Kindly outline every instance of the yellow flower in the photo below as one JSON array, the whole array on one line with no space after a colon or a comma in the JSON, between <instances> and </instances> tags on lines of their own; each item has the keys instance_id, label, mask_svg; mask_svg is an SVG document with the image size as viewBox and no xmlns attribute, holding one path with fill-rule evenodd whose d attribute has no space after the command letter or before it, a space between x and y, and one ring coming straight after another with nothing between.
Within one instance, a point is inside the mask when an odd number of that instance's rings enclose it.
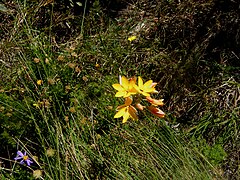
<instances>
[{"instance_id":1,"label":"yellow flower","mask_svg":"<svg viewBox=\"0 0 240 180\"><path fill-rule=\"evenodd\" d=\"M143 81L141 77L139 75L138 80L138 86L136 85L134 85L134 88L138 90L139 92L140 93L147 97L151 95L148 93L157 93L156 89L155 91L155 85L156 87L157 83L155 83L151 80L148 81L143 84Z\"/></svg>"},{"instance_id":2,"label":"yellow flower","mask_svg":"<svg viewBox=\"0 0 240 180\"><path fill-rule=\"evenodd\" d=\"M42 85L43 84L43 80L37 80L37 85Z\"/></svg>"},{"instance_id":3,"label":"yellow flower","mask_svg":"<svg viewBox=\"0 0 240 180\"><path fill-rule=\"evenodd\" d=\"M41 178L41 177L43 173L42 174L42 170L37 169L39 170L34 170L33 173L33 177L36 179Z\"/></svg>"},{"instance_id":4,"label":"yellow flower","mask_svg":"<svg viewBox=\"0 0 240 180\"><path fill-rule=\"evenodd\" d=\"M125 77L124 76L120 77L120 84L114 84L112 85L114 89L116 89L118 91L115 96L116 97L128 97L134 94L138 93L138 92L134 87L134 86L136 82L136 78L132 78L128 81L129 80Z\"/></svg>"},{"instance_id":5,"label":"yellow flower","mask_svg":"<svg viewBox=\"0 0 240 180\"><path fill-rule=\"evenodd\" d=\"M153 105L156 106L160 105L158 106L163 106L164 105L163 100L164 99L159 99L161 100L154 99L149 96L146 97L146 98L148 102L149 102Z\"/></svg>"},{"instance_id":6,"label":"yellow flower","mask_svg":"<svg viewBox=\"0 0 240 180\"><path fill-rule=\"evenodd\" d=\"M74 69L76 65L75 63L68 63L68 66L72 69Z\"/></svg>"},{"instance_id":7,"label":"yellow flower","mask_svg":"<svg viewBox=\"0 0 240 180\"><path fill-rule=\"evenodd\" d=\"M165 114L163 111L156 107L152 105L148 107L148 110L153 114L161 118L162 118L166 115Z\"/></svg>"},{"instance_id":8,"label":"yellow flower","mask_svg":"<svg viewBox=\"0 0 240 180\"><path fill-rule=\"evenodd\" d=\"M135 36L130 36L128 39L128 41L132 42L133 41L138 37Z\"/></svg>"},{"instance_id":9,"label":"yellow flower","mask_svg":"<svg viewBox=\"0 0 240 180\"><path fill-rule=\"evenodd\" d=\"M34 58L34 62L37 63L41 62L40 61L40 59L38 58Z\"/></svg>"},{"instance_id":10,"label":"yellow flower","mask_svg":"<svg viewBox=\"0 0 240 180\"><path fill-rule=\"evenodd\" d=\"M69 111L72 113L75 113L76 111L75 107L70 107Z\"/></svg>"},{"instance_id":11,"label":"yellow flower","mask_svg":"<svg viewBox=\"0 0 240 180\"><path fill-rule=\"evenodd\" d=\"M65 57L63 55L59 55L57 59L59 61L63 61Z\"/></svg>"},{"instance_id":12,"label":"yellow flower","mask_svg":"<svg viewBox=\"0 0 240 180\"><path fill-rule=\"evenodd\" d=\"M122 123L128 122L127 121L129 117L135 120L139 119L138 118L136 112L137 114L137 110L132 106L131 107L132 99L130 97L126 97L128 98L125 98L125 104L117 107L118 112L115 114L114 118L118 118L123 117L123 119Z\"/></svg>"},{"instance_id":13,"label":"yellow flower","mask_svg":"<svg viewBox=\"0 0 240 180\"><path fill-rule=\"evenodd\" d=\"M49 157L53 157L55 154L55 150L51 148L50 148L46 150L46 155Z\"/></svg>"}]
</instances>

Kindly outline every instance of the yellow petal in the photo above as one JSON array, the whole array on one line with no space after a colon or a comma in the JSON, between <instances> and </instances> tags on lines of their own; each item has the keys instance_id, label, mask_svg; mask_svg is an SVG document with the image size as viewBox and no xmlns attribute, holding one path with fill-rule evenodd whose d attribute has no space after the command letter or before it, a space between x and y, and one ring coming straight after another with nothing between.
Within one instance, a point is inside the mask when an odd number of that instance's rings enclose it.
<instances>
[{"instance_id":1,"label":"yellow petal","mask_svg":"<svg viewBox=\"0 0 240 180\"><path fill-rule=\"evenodd\" d=\"M122 97L126 98L131 96L133 94L129 93L127 93Z\"/></svg>"},{"instance_id":2,"label":"yellow petal","mask_svg":"<svg viewBox=\"0 0 240 180\"><path fill-rule=\"evenodd\" d=\"M138 87L135 83L133 86L133 87L137 92L141 92L140 91L139 85Z\"/></svg>"},{"instance_id":3,"label":"yellow petal","mask_svg":"<svg viewBox=\"0 0 240 180\"><path fill-rule=\"evenodd\" d=\"M138 90L133 86L131 87L129 87L129 91L130 93L134 93L134 94L138 93Z\"/></svg>"},{"instance_id":4,"label":"yellow petal","mask_svg":"<svg viewBox=\"0 0 240 180\"><path fill-rule=\"evenodd\" d=\"M137 110L132 106L131 107L130 105L128 110L131 117L135 120L139 119L138 118L136 112L137 114Z\"/></svg>"},{"instance_id":5,"label":"yellow petal","mask_svg":"<svg viewBox=\"0 0 240 180\"><path fill-rule=\"evenodd\" d=\"M119 84L113 84L113 86L112 84L113 88L119 91L124 91L124 88Z\"/></svg>"},{"instance_id":6,"label":"yellow petal","mask_svg":"<svg viewBox=\"0 0 240 180\"><path fill-rule=\"evenodd\" d=\"M124 95L125 98L135 94L137 94L137 92L129 92L127 93L126 93L125 97Z\"/></svg>"},{"instance_id":7,"label":"yellow petal","mask_svg":"<svg viewBox=\"0 0 240 180\"><path fill-rule=\"evenodd\" d=\"M145 96L150 96L150 94L146 92L140 92Z\"/></svg>"},{"instance_id":8,"label":"yellow petal","mask_svg":"<svg viewBox=\"0 0 240 180\"><path fill-rule=\"evenodd\" d=\"M115 95L115 97L125 97L127 93L126 91L119 91L121 92L117 92Z\"/></svg>"},{"instance_id":9,"label":"yellow petal","mask_svg":"<svg viewBox=\"0 0 240 180\"><path fill-rule=\"evenodd\" d=\"M122 76L121 79L122 83L121 81L122 84L120 85L122 85L124 89L128 89L129 84L128 79L124 76Z\"/></svg>"},{"instance_id":10,"label":"yellow petal","mask_svg":"<svg viewBox=\"0 0 240 180\"><path fill-rule=\"evenodd\" d=\"M122 123L126 123L130 115L127 111L123 116L123 120Z\"/></svg>"},{"instance_id":11,"label":"yellow petal","mask_svg":"<svg viewBox=\"0 0 240 180\"><path fill-rule=\"evenodd\" d=\"M146 92L150 92L148 93L153 92L155 91L155 88L145 88L144 91Z\"/></svg>"},{"instance_id":12,"label":"yellow petal","mask_svg":"<svg viewBox=\"0 0 240 180\"><path fill-rule=\"evenodd\" d=\"M154 81L150 80L145 83L144 84L144 88L148 88L151 87L151 86L153 82Z\"/></svg>"},{"instance_id":13,"label":"yellow petal","mask_svg":"<svg viewBox=\"0 0 240 180\"><path fill-rule=\"evenodd\" d=\"M125 113L126 115L126 107L121 109L115 114L114 118L118 118L124 116Z\"/></svg>"},{"instance_id":14,"label":"yellow petal","mask_svg":"<svg viewBox=\"0 0 240 180\"><path fill-rule=\"evenodd\" d=\"M139 75L138 80L138 85L140 89L143 87L143 81L141 77Z\"/></svg>"}]
</instances>

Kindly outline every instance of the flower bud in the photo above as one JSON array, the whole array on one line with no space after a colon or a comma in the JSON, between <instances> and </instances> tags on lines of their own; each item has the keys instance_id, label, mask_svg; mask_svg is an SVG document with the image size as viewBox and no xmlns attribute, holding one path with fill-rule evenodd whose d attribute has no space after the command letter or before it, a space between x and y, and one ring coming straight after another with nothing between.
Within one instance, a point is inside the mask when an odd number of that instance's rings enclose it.
<instances>
[{"instance_id":1,"label":"flower bud","mask_svg":"<svg viewBox=\"0 0 240 180\"><path fill-rule=\"evenodd\" d=\"M163 111L156 107L152 105L148 107L148 110L153 114L161 118L162 118L166 115L165 114Z\"/></svg>"},{"instance_id":2,"label":"flower bud","mask_svg":"<svg viewBox=\"0 0 240 180\"><path fill-rule=\"evenodd\" d=\"M135 106L137 109L142 111L142 110L146 107L140 104L141 103L136 103Z\"/></svg>"},{"instance_id":3,"label":"flower bud","mask_svg":"<svg viewBox=\"0 0 240 180\"><path fill-rule=\"evenodd\" d=\"M145 98L148 100L147 101L151 103L152 105L156 106L160 105L158 106L163 106L164 105L163 100L164 99L156 100L158 99L154 99L149 96Z\"/></svg>"}]
</instances>

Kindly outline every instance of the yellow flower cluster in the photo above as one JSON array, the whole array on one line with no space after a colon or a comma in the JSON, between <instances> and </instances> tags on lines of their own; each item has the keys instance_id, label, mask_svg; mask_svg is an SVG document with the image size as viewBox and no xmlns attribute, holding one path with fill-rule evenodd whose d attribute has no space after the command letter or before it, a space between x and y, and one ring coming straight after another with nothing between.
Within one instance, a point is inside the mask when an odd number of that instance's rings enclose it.
<instances>
[{"instance_id":1,"label":"yellow flower cluster","mask_svg":"<svg viewBox=\"0 0 240 180\"><path fill-rule=\"evenodd\" d=\"M144 83L142 79L139 75L138 79L138 83L137 84L137 79L135 77L128 79L126 77L122 76L119 80L120 80L120 84L113 84L112 87L118 91L115 96L116 97L121 97L125 98L125 103L122 105L117 107L117 111L119 111L115 114L114 118L118 118L123 117L123 123L127 122L128 119L131 118L134 120L138 120L137 112L136 108L140 110L144 110L144 108L146 108L153 114L161 118L165 117L165 113L156 106L164 106L163 99L159 100L151 98L150 94L152 93L156 93L159 91L156 91L155 86L158 84L150 80ZM145 99L142 100L148 101L150 104L148 107L141 105L142 95ZM133 98L135 98L135 103L133 103Z\"/></svg>"}]
</instances>

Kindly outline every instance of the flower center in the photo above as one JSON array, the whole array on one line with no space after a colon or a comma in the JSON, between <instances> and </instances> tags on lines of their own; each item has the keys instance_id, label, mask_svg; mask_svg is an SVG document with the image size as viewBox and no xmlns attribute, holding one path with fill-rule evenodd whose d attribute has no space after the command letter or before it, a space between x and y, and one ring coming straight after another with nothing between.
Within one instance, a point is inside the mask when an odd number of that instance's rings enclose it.
<instances>
[{"instance_id":1,"label":"flower center","mask_svg":"<svg viewBox=\"0 0 240 180\"><path fill-rule=\"evenodd\" d=\"M25 162L28 158L28 156L23 156L23 160L25 160Z\"/></svg>"}]
</instances>

